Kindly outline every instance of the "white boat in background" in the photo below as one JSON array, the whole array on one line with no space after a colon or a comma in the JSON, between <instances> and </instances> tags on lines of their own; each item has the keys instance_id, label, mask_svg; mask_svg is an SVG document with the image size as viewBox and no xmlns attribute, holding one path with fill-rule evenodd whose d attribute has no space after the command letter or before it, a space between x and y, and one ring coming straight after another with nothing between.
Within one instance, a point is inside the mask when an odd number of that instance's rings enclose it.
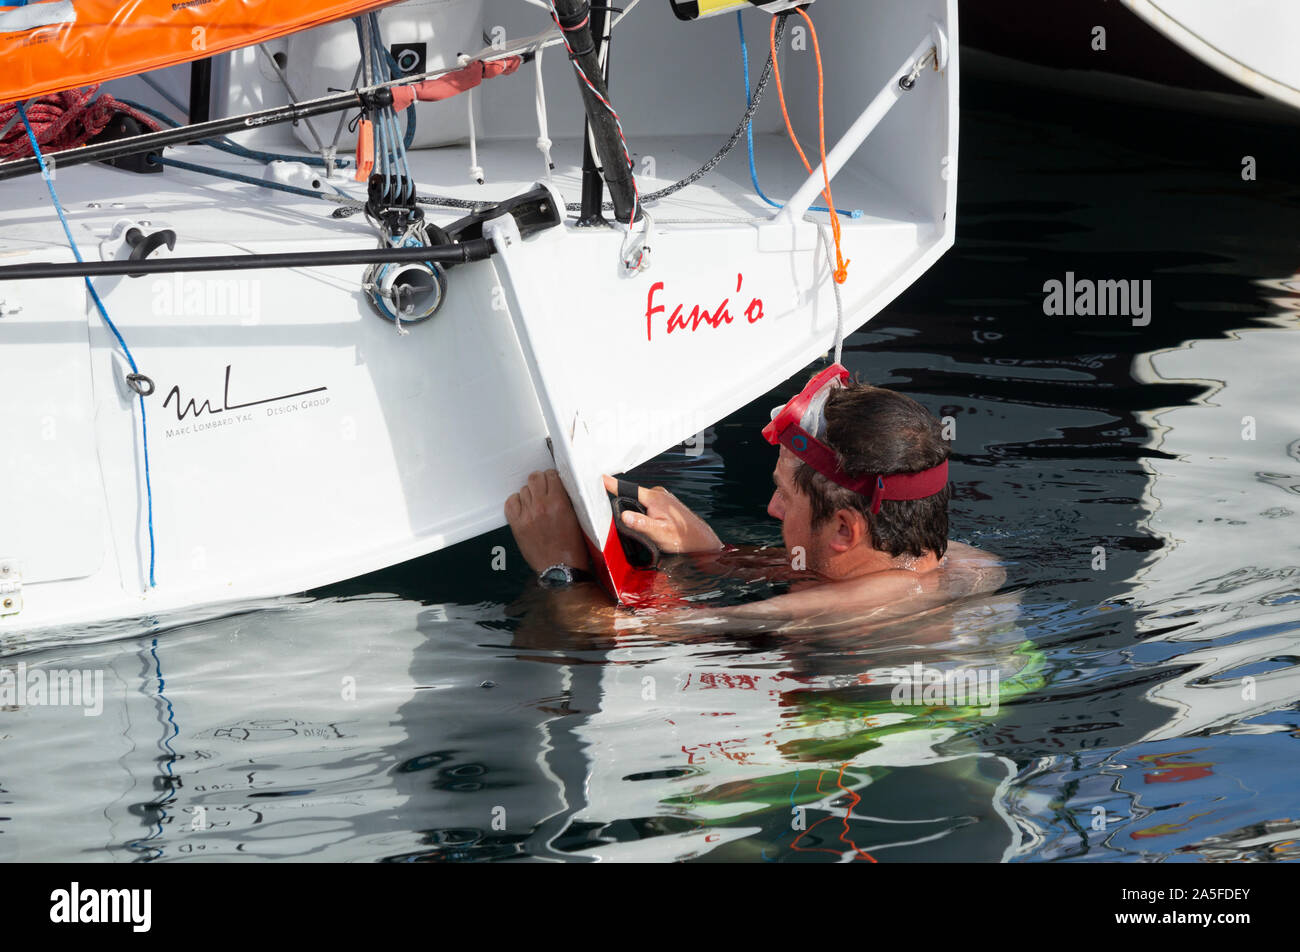
<instances>
[{"instance_id":1,"label":"white boat in background","mask_svg":"<svg viewBox=\"0 0 1300 952\"><path fill-rule=\"evenodd\" d=\"M1260 564L1262 538L1273 536L1295 539L1296 495L1300 493L1300 474L1296 468L1300 447L1289 409L1273 399L1279 380L1288 380L1300 307L1300 274L1261 282L1278 310L1264 326L1236 331L1222 339L1193 341L1142 357L1134 363L1134 376L1143 384L1158 385L1177 380L1206 387L1199 401L1148 415L1158 454L1146 460L1152 477L1146 492L1149 528L1163 539L1162 555L1138 573L1140 604L1153 611L1138 624L1147 644L1193 640L1205 646L1176 653L1177 666L1196 665L1195 671L1160 681L1149 693L1150 700L1171 708L1174 714L1143 738L1147 742L1227 730L1268 732L1272 726L1242 727L1252 716L1281 709L1297 701L1293 676L1276 660L1294 654L1295 634L1292 625L1274 624L1270 613L1285 613L1294 599L1296 564ZM1207 552L1215 553L1213 564L1238 567L1206 579ZM1201 615L1201 623L1186 629L1172 620ZM1252 611L1223 609L1223 604L1254 606Z\"/></svg>"},{"instance_id":2,"label":"white boat in background","mask_svg":"<svg viewBox=\"0 0 1300 952\"><path fill-rule=\"evenodd\" d=\"M1291 0L1123 0L1124 4L1175 43L1232 80L1294 108L1300 108L1300 60L1294 55L1300 39L1300 5Z\"/></svg>"},{"instance_id":3,"label":"white boat in background","mask_svg":"<svg viewBox=\"0 0 1300 952\"><path fill-rule=\"evenodd\" d=\"M1014 97L1018 89L1055 100L1062 95L1082 100L1119 102L1135 107L1134 122L1147 110L1171 114L1187 113L1212 119L1290 126L1299 122L1297 72L1287 53L1300 35L1300 8L1288 0L1253 0L1241 3L1213 0L1086 0L1031 4L1023 0L962 0L963 66L968 96L982 101L986 81ZM1063 106L1053 101L1054 114Z\"/></svg>"},{"instance_id":4,"label":"white boat in background","mask_svg":"<svg viewBox=\"0 0 1300 952\"><path fill-rule=\"evenodd\" d=\"M813 209L824 182L794 155L772 90L752 121L761 187L786 207L767 205L752 183L744 145L698 180L747 110L735 16L680 20L669 0L633 0L607 29L609 88L646 216L630 228L613 161L603 165L621 225L586 227L558 211L584 198L584 147L609 156L610 114L574 95L578 80L545 0L428 0L387 8L342 65L324 58L338 28L289 35L214 55L211 121L199 133L168 130L55 154L47 192L34 159L0 164L0 634L166 613L302 591L385 567L502 527L504 499L534 470L558 464L592 543L614 559L611 510L598 476L623 471L697 434L793 374L878 313L954 243L958 113L957 0L821 0L807 9L820 34L829 174L841 226L848 281L837 286L830 215ZM368 194L345 161L322 157L341 111L312 113L306 106L348 98L383 126L381 90L513 58L518 69L454 100L416 105L418 120L434 131L428 148L401 149L395 135L383 140L394 169L406 162L420 197L426 227L399 234L361 212ZM819 60L800 14L790 14L779 67L794 127L816 165ZM189 78L174 66L106 89L175 118ZM755 78L765 66L771 17L792 6L780 0L745 9ZM81 161L149 141L164 175ZM66 6L108 0L46 1L2 12L0 37ZM25 100L41 91L15 71L0 84L0 99ZM176 18L218 16L221 0L203 6L166 5ZM77 264L50 196L56 193L85 265ZM245 150L238 156L203 143L220 130ZM358 76L340 93L317 66ZM391 53L398 74L386 82L380 51ZM490 41L463 57L465 35ZM650 193L683 181L681 190L655 201ZM268 271L266 255L294 255ZM358 48L375 53L361 75ZM120 340L87 290L91 283Z\"/></svg>"}]
</instances>

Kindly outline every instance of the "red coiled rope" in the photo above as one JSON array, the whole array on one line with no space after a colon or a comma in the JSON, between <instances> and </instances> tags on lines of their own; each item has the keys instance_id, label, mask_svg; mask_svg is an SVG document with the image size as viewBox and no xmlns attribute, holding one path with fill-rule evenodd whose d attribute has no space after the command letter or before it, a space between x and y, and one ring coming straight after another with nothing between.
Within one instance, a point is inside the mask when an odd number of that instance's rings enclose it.
<instances>
[{"instance_id":1,"label":"red coiled rope","mask_svg":"<svg viewBox=\"0 0 1300 952\"><path fill-rule=\"evenodd\" d=\"M83 145L103 131L117 114L125 114L137 120L149 130L156 130L159 126L152 118L106 94L96 97L99 85L74 89L39 97L26 107L27 115L42 152L47 154ZM34 155L22 121L13 124L0 141L0 160L28 158ZM17 113L17 102L0 104L0 128L4 128Z\"/></svg>"}]
</instances>

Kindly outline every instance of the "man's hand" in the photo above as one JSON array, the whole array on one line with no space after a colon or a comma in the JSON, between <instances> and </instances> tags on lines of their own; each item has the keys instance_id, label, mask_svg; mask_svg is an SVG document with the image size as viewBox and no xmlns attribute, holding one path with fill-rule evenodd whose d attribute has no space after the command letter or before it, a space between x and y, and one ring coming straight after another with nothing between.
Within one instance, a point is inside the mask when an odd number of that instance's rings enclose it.
<instances>
[{"instance_id":1,"label":"man's hand","mask_svg":"<svg viewBox=\"0 0 1300 952\"><path fill-rule=\"evenodd\" d=\"M509 497L505 504L505 514L521 553L533 570L539 573L556 564L563 563L575 569L590 571L590 560L584 537L571 502L556 470L530 473L527 484L516 494Z\"/></svg>"},{"instance_id":2,"label":"man's hand","mask_svg":"<svg viewBox=\"0 0 1300 952\"><path fill-rule=\"evenodd\" d=\"M663 487L649 489L640 487L637 500L648 510L646 515L630 512L623 513L623 524L644 534L656 543L662 552L670 554L718 551L725 547L707 523ZM603 477L607 491L617 493L617 480L607 475Z\"/></svg>"}]
</instances>

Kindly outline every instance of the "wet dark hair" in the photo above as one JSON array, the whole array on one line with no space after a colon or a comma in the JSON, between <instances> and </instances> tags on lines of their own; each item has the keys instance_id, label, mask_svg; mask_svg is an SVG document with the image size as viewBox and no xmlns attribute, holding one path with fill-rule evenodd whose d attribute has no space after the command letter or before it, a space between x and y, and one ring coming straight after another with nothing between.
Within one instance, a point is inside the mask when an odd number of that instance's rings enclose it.
<instances>
[{"instance_id":1,"label":"wet dark hair","mask_svg":"<svg viewBox=\"0 0 1300 952\"><path fill-rule=\"evenodd\" d=\"M842 470L857 479L872 474L914 473L942 463L951 454L938 420L915 399L895 391L862 384L852 384L832 392L826 403L827 432L825 442L837 453ZM838 485L801 460L795 470L794 483L810 499L813 528L820 526L842 508L861 512L867 522L873 547L895 558L904 554L919 557L930 551L941 559L948 545L948 506L951 495L951 483L934 496L916 500L884 500L877 515L870 514L870 498Z\"/></svg>"}]
</instances>

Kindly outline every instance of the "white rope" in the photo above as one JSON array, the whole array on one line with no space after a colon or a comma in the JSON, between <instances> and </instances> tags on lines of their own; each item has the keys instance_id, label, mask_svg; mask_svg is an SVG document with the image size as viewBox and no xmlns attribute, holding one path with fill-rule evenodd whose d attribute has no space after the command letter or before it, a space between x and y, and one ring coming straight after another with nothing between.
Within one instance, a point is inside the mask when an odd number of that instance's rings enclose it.
<instances>
[{"instance_id":1,"label":"white rope","mask_svg":"<svg viewBox=\"0 0 1300 952\"><path fill-rule=\"evenodd\" d=\"M554 143L549 136L549 126L543 76L543 53L547 48L565 43L563 33L553 27L525 39L507 44L507 48L522 51L532 50L535 54L536 78L536 106L539 134L536 144L545 161L547 182L552 181L554 166L552 151ZM478 162L475 119L473 109L473 88L468 93L471 176L481 185L485 180L485 174ZM614 30L641 1L632 0L618 16L607 21L600 59L602 74L606 65ZM499 47L489 46L473 56L463 55L459 59L462 66L473 60L500 53ZM529 4L552 13L553 8L549 0L523 0ZM594 138L591 146L595 152Z\"/></svg>"},{"instance_id":2,"label":"white rope","mask_svg":"<svg viewBox=\"0 0 1300 952\"><path fill-rule=\"evenodd\" d=\"M470 87L466 95L468 114L470 157L470 177L482 186L485 181L485 170L480 166L478 156L474 101L474 88ZM471 62L470 56L460 55L459 62L462 67Z\"/></svg>"},{"instance_id":3,"label":"white rope","mask_svg":"<svg viewBox=\"0 0 1300 952\"><path fill-rule=\"evenodd\" d=\"M485 171L479 163L478 157L474 111L474 103L473 88L467 94L469 125L470 151L471 164L469 169L471 178L481 185L485 184Z\"/></svg>"},{"instance_id":4,"label":"white rope","mask_svg":"<svg viewBox=\"0 0 1300 952\"><path fill-rule=\"evenodd\" d=\"M537 147L542 153L545 163L546 182L551 182L554 168L551 151L553 144L549 136L548 120L542 70L543 56L543 51L540 47L536 52L535 60L536 68L536 106L539 130L539 136L537 140Z\"/></svg>"},{"instance_id":5,"label":"white rope","mask_svg":"<svg viewBox=\"0 0 1300 952\"><path fill-rule=\"evenodd\" d=\"M840 285L833 279L837 264L831 253L832 238L828 237L826 225L818 225L819 243L823 248L830 271L831 283L833 288L837 312L836 331L834 347L834 363L841 363L844 334L844 317Z\"/></svg>"}]
</instances>

